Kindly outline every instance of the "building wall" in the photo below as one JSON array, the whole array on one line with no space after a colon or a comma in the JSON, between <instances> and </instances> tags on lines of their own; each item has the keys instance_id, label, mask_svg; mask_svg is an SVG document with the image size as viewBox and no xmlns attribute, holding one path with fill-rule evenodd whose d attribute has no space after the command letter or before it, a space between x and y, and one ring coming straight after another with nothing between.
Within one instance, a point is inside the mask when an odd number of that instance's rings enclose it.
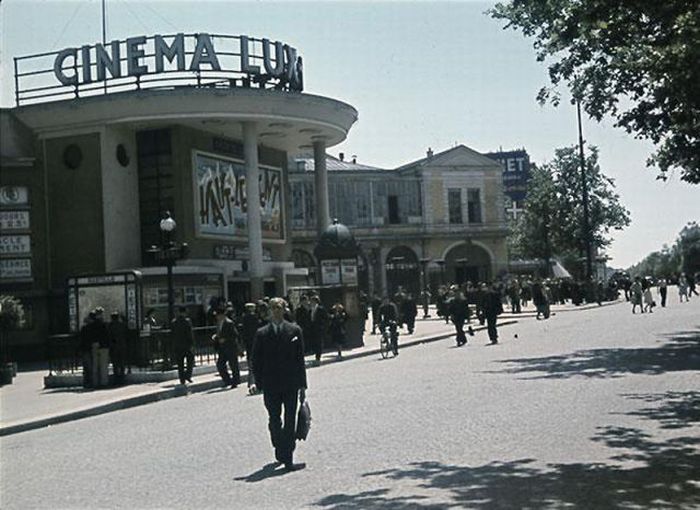
<instances>
[{"instance_id":1,"label":"building wall","mask_svg":"<svg viewBox=\"0 0 700 510\"><path fill-rule=\"evenodd\" d=\"M99 133L52 138L44 140L45 169L47 177L47 206L49 210L48 235L50 249L49 258L50 263L51 287L55 289L62 289L68 276L83 273L99 273L105 271L105 241L103 207L100 137ZM64 152L69 145L76 145L82 153L82 161L76 169L68 168L64 161Z\"/></svg>"},{"instance_id":2,"label":"building wall","mask_svg":"<svg viewBox=\"0 0 700 510\"><path fill-rule=\"evenodd\" d=\"M139 190L136 142L133 130L110 127L105 127L100 138L101 173L103 205L105 272L141 266L140 223L138 194ZM117 158L117 148L121 144L126 152L128 162L124 166Z\"/></svg>"}]
</instances>

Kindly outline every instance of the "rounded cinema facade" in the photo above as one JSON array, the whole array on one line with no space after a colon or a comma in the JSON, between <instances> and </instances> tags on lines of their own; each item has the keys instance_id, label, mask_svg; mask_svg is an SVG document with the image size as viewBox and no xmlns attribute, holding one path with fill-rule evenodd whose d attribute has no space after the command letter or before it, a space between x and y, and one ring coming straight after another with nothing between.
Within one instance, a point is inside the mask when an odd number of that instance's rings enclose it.
<instances>
[{"instance_id":1,"label":"rounded cinema facade","mask_svg":"<svg viewBox=\"0 0 700 510\"><path fill-rule=\"evenodd\" d=\"M317 157L317 184L326 187L325 150L343 141L358 115L353 107L334 99L303 93L303 64L297 50L281 42L235 35L177 34L169 36L140 37L15 59L16 108L2 110L2 195L21 198L3 200L2 291L20 297L31 313L31 325L12 336L15 346L32 350L50 334L68 332L66 282L70 277L136 270L143 274L143 309L154 308L161 322L167 318L165 268L153 257L150 248L164 243L159 221L168 210L177 224L173 240L189 245L186 254L174 267L175 303L188 305L194 318L216 295L243 302L269 294L284 294L288 286L306 281L306 269L295 267L292 261L288 168L289 154L310 149ZM327 192L317 194L318 224L329 225ZM259 196L255 207L250 207L249 196Z\"/></svg>"}]
</instances>

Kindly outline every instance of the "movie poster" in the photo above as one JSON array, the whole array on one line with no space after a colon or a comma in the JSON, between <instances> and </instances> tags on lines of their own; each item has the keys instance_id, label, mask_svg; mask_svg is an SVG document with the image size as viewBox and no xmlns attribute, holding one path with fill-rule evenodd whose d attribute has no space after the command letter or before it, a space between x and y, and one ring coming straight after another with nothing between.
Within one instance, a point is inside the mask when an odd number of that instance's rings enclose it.
<instances>
[{"instance_id":1,"label":"movie poster","mask_svg":"<svg viewBox=\"0 0 700 510\"><path fill-rule=\"evenodd\" d=\"M230 238L234 237L247 239L248 234L247 223L247 207L245 166L243 162L200 152L193 152L193 159L195 210L197 230L199 235L210 235ZM260 203L262 235L263 239L284 239L282 195L282 173L281 169L260 166Z\"/></svg>"}]
</instances>

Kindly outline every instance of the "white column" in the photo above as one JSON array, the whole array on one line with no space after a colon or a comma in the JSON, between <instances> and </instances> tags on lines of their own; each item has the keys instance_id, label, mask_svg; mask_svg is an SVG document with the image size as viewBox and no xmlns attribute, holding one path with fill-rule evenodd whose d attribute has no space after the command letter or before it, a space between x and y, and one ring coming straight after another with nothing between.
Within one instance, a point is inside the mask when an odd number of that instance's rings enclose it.
<instances>
[{"instance_id":1,"label":"white column","mask_svg":"<svg viewBox=\"0 0 700 510\"><path fill-rule=\"evenodd\" d=\"M326 147L325 140L318 140L313 142L314 156L315 186L317 225L317 234L320 236L330 224L328 186L328 180L326 162Z\"/></svg>"},{"instance_id":2,"label":"white column","mask_svg":"<svg viewBox=\"0 0 700 510\"><path fill-rule=\"evenodd\" d=\"M258 148L257 124L247 121L242 123L243 127L244 154L246 175L247 218L249 258L248 270L250 277L251 300L257 300L263 298L263 259L260 202Z\"/></svg>"}]
</instances>

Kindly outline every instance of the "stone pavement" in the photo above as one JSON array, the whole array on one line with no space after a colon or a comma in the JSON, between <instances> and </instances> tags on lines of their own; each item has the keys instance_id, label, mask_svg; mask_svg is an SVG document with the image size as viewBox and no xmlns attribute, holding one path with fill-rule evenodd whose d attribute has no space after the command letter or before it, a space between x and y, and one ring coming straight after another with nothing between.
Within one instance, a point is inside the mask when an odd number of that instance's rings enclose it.
<instances>
[{"instance_id":1,"label":"stone pavement","mask_svg":"<svg viewBox=\"0 0 700 510\"><path fill-rule=\"evenodd\" d=\"M0 436L8 435L158 401L221 387L222 383L217 373L211 371L211 367L197 367L194 374L194 382L184 387L174 380L157 383L146 383L95 390L72 387L66 388L43 388L46 370L19 372L12 385L0 387ZM432 319L422 320L420 311L413 336L401 333L400 346L402 348L454 337L453 325L446 325L442 319L436 318L435 310L431 306ZM345 351L342 359L337 358L335 352L327 352L322 359L322 365L365 356L379 355L379 335L366 334L364 347ZM499 327L517 323L516 319L535 318L534 308L530 306L517 315L506 313L499 317ZM569 305L556 305L552 307L553 314L570 311L578 311L599 307L595 304L576 307ZM307 367L313 368L312 357L307 357ZM479 325L473 329L478 331L486 328ZM245 384L242 384L237 391L245 391ZM247 372L242 371L242 380L247 376ZM604 305L617 304L625 301L618 301Z\"/></svg>"}]
</instances>

